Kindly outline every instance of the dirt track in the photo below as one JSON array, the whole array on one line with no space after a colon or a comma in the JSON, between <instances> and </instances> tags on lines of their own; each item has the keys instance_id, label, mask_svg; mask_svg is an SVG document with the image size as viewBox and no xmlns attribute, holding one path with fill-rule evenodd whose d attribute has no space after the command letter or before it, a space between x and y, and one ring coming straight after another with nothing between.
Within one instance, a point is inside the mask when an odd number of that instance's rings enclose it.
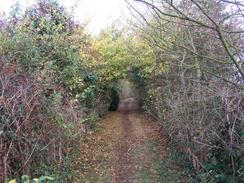
<instances>
[{"instance_id":1,"label":"dirt track","mask_svg":"<svg viewBox=\"0 0 244 183\"><path fill-rule=\"evenodd\" d=\"M76 170L79 174L78 180L74 182L80 183L81 182L94 183L98 182L101 183L105 182L120 183L126 182L130 183L148 182L152 183L165 182L189 182L189 180L185 181L182 178L182 172L179 171L168 158L166 151L166 147L162 146L165 142L159 132L159 126L147 119L144 114L136 112L113 112L104 117L99 123L99 130L87 136L81 148L81 156L77 160Z\"/></svg>"}]
</instances>

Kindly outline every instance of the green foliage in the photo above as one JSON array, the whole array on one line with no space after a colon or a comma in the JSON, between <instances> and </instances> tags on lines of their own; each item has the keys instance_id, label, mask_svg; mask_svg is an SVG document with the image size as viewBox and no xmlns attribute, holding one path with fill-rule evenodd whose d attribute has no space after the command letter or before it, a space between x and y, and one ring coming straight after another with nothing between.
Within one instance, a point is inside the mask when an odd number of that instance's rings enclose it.
<instances>
[{"instance_id":1,"label":"green foliage","mask_svg":"<svg viewBox=\"0 0 244 183\"><path fill-rule=\"evenodd\" d=\"M207 162L205 162L204 166L206 170L207 171L197 174L197 178L199 182L204 183L209 183L207 182L213 183L217 183L228 182L232 183L237 182L243 182L244 178L243 173L244 162L241 154L237 155L234 157L238 156L238 158L235 163L237 170L234 171L236 172L232 172L232 168L229 162L232 156L232 154L228 154L231 152L225 151L218 151L214 150L216 151L210 151L209 154ZM232 174L235 173L234 175Z\"/></svg>"},{"instance_id":2,"label":"green foliage","mask_svg":"<svg viewBox=\"0 0 244 183\"><path fill-rule=\"evenodd\" d=\"M69 152L70 153L69 156L65 156L60 166L58 166L54 164L48 164L43 162L39 164L35 172L35 174L31 177L37 177L41 175L42 175L51 175L47 177L54 177L54 180L49 183L64 183L68 182L72 180L77 176L75 170L74 172L72 164L71 162L80 155L76 146L73 144L72 144L65 146L66 149L71 148L75 149ZM71 143L71 141L69 142ZM44 176L40 176L42 177ZM70 137L71 139L71 136Z\"/></svg>"},{"instance_id":3,"label":"green foliage","mask_svg":"<svg viewBox=\"0 0 244 183\"><path fill-rule=\"evenodd\" d=\"M96 126L96 122L98 118L98 116L96 112L89 112L89 116L88 114L87 117L83 119L82 123L88 127L89 129L94 130Z\"/></svg>"},{"instance_id":4,"label":"green foliage","mask_svg":"<svg viewBox=\"0 0 244 183\"><path fill-rule=\"evenodd\" d=\"M22 68L24 70L30 73L35 73L51 86L51 83L61 85L72 92L74 95L84 89L84 80L88 71L89 73L88 65L91 60L94 59L92 55L87 53L91 51L90 46L89 37L83 33L83 28L79 26L75 26L67 12L54 1L49 0L47 1L41 1L35 6L29 9L17 24L17 25L11 28L12 33L8 36L4 35L3 40L5 37L5 43L1 47L11 53L14 53L14 59L16 59ZM9 60L13 59L11 54Z\"/></svg>"},{"instance_id":5,"label":"green foliage","mask_svg":"<svg viewBox=\"0 0 244 183\"><path fill-rule=\"evenodd\" d=\"M10 183L49 183L54 182L55 179L53 177L47 176L42 176L38 178L34 178L32 179L28 176L27 175L23 175L22 177L21 175L21 179L20 181L16 181L16 179L14 179L10 181L7 182Z\"/></svg>"},{"instance_id":6,"label":"green foliage","mask_svg":"<svg viewBox=\"0 0 244 183\"><path fill-rule=\"evenodd\" d=\"M136 77L137 76L144 79L148 77L149 74L153 71L154 67L154 57L153 50L144 42L138 37L132 34L127 33L126 30L116 30L113 26L100 34L99 38L95 41L95 46L100 56L100 63L99 75L106 81L112 81L117 79L126 78L130 77L130 73L134 73Z\"/></svg>"}]
</instances>

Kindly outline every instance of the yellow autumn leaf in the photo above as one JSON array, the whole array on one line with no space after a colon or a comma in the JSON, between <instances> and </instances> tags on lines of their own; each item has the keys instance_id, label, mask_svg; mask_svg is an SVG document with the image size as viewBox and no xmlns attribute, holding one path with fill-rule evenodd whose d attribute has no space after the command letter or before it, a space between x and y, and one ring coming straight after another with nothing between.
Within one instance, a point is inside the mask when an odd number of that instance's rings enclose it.
<instances>
[{"instance_id":1,"label":"yellow autumn leaf","mask_svg":"<svg viewBox=\"0 0 244 183\"><path fill-rule=\"evenodd\" d=\"M8 182L9 183L17 183L16 180L17 179L14 179Z\"/></svg>"}]
</instances>

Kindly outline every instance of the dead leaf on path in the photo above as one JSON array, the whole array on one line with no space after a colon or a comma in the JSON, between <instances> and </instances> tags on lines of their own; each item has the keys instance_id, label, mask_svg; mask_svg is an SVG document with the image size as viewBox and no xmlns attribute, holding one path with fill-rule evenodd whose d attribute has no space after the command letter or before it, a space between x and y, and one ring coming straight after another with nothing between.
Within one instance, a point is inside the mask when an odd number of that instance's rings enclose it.
<instances>
[{"instance_id":1,"label":"dead leaf on path","mask_svg":"<svg viewBox=\"0 0 244 183\"><path fill-rule=\"evenodd\" d=\"M153 180L150 182L160 182L161 176L161 170L165 171L164 166L161 160L165 159L166 147L161 144L164 144L164 140L160 141L162 137L158 130L158 125L146 119L143 114L137 113L136 112L127 114L117 112L111 113L102 119L99 123L101 125L103 130L98 131L88 134L85 138L84 143L82 143L80 148L81 156L77 158L78 164L76 168L79 175L77 182L109 182L113 183L126 181L131 182L135 181L142 182L146 176L148 180ZM161 169L156 167L163 165ZM172 178L171 174L168 175Z\"/></svg>"},{"instance_id":2,"label":"dead leaf on path","mask_svg":"<svg viewBox=\"0 0 244 183\"><path fill-rule=\"evenodd\" d=\"M4 96L0 96L0 104L4 103L5 100Z\"/></svg>"}]
</instances>

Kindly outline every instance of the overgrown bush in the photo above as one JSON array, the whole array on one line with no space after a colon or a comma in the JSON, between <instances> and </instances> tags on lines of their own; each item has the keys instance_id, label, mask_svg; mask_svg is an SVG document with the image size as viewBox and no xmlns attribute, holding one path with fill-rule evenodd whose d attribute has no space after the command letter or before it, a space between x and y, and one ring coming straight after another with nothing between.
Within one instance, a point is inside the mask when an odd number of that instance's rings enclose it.
<instances>
[{"instance_id":1,"label":"overgrown bush","mask_svg":"<svg viewBox=\"0 0 244 183\"><path fill-rule=\"evenodd\" d=\"M145 110L163 126L169 137L177 150L186 154L191 162L197 175L197 181L202 182L243 182L243 158L244 151L243 146L244 142L243 129L244 120L243 71L243 3L239 2L223 1L198 1L193 0L171 1L164 0L160 1L144 1L138 0L139 3L147 8L151 14L147 16L140 12L136 12L140 20L143 18L143 23L139 22L137 31L141 31L141 35L152 47L156 56L155 63L156 66L146 83ZM131 1L130 6L137 9Z\"/></svg>"},{"instance_id":2,"label":"overgrown bush","mask_svg":"<svg viewBox=\"0 0 244 183\"><path fill-rule=\"evenodd\" d=\"M92 41L90 37L84 33L83 28L74 22L68 12L61 6L54 1L50 0L37 1L38 2L25 12L21 12L17 5L12 11L12 15L8 17L1 17L0 40L0 131L0 150L1 154L0 171L0 182L12 178L17 178L26 175L37 177L43 175L49 175L54 176L56 181L61 182L66 182L72 179L73 175L71 165L72 159L79 154L79 145L80 141L87 129L93 126L99 116L104 114L109 105L109 91L105 89L101 79L97 80L97 72L93 62L97 62L96 53L92 46Z\"/></svg>"}]
</instances>

